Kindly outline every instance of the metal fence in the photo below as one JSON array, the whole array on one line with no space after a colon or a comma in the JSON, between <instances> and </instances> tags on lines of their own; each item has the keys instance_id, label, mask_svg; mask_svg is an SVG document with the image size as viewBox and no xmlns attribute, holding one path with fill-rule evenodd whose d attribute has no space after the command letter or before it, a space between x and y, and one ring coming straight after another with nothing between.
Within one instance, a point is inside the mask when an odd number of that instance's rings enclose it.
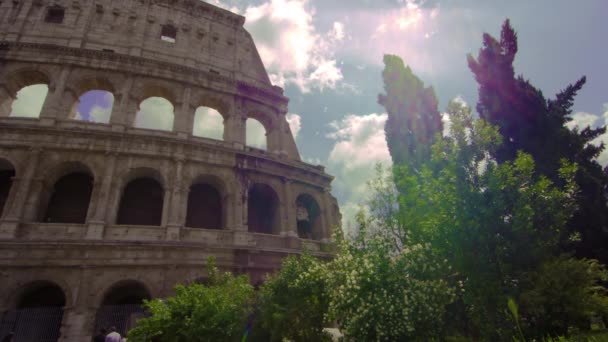
<instances>
[{"instance_id":1,"label":"metal fence","mask_svg":"<svg viewBox=\"0 0 608 342\"><path fill-rule=\"evenodd\" d=\"M0 326L0 339L13 331L14 334L13 342L54 342L58 340L60 336L60 331L63 314L63 307L42 307L40 308L27 308L7 311L2 314L2 320Z\"/></svg>"},{"instance_id":2,"label":"metal fence","mask_svg":"<svg viewBox=\"0 0 608 342\"><path fill-rule=\"evenodd\" d=\"M107 305L99 308L97 312L95 324L95 332L102 328L108 329L111 327L115 327L117 331L123 336L125 336L129 330L136 326L136 320L147 316L145 309L140 306L142 305Z\"/></svg>"}]
</instances>

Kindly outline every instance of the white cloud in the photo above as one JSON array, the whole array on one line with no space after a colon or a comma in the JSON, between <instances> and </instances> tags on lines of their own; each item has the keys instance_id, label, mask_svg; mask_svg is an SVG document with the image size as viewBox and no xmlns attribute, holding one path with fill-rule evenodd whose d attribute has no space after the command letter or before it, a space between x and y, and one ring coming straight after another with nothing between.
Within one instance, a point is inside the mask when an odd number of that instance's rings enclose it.
<instances>
[{"instance_id":1,"label":"white cloud","mask_svg":"<svg viewBox=\"0 0 608 342\"><path fill-rule=\"evenodd\" d=\"M110 117L112 113L112 107L104 107L96 105L91 108L90 114L89 112L90 121L98 123L109 123L110 121Z\"/></svg>"},{"instance_id":2,"label":"white cloud","mask_svg":"<svg viewBox=\"0 0 608 342\"><path fill-rule=\"evenodd\" d=\"M219 140L223 140L224 128L224 120L222 115L216 110L211 108L205 107L200 107L196 109L194 121L193 135L203 137Z\"/></svg>"},{"instance_id":3,"label":"white cloud","mask_svg":"<svg viewBox=\"0 0 608 342\"><path fill-rule=\"evenodd\" d=\"M271 0L256 6L248 6L242 14L247 18L245 27L252 35L272 82L281 86L290 83L297 85L304 92L308 92L312 88L334 88L337 82L342 80L342 74L335 61L334 52L338 44L344 37L344 25L339 22L335 22L332 29L326 34L319 33L313 24L315 12L310 6L307 0Z\"/></svg>"},{"instance_id":4,"label":"white cloud","mask_svg":"<svg viewBox=\"0 0 608 342\"><path fill-rule=\"evenodd\" d=\"M18 91L15 101L13 101L10 116L35 118L39 117L43 105L48 92L48 86L45 84L37 84L35 85L27 86Z\"/></svg>"},{"instance_id":5,"label":"white cloud","mask_svg":"<svg viewBox=\"0 0 608 342\"><path fill-rule=\"evenodd\" d=\"M263 149L267 149L267 142L266 131L263 125L258 121L249 117L246 121L246 145L249 146L258 148Z\"/></svg>"},{"instance_id":6,"label":"white cloud","mask_svg":"<svg viewBox=\"0 0 608 342\"><path fill-rule=\"evenodd\" d=\"M151 97L141 102L140 109L136 115L135 123L135 127L142 128L171 131L173 129L174 113L173 105L166 99L159 97Z\"/></svg>"},{"instance_id":7,"label":"white cloud","mask_svg":"<svg viewBox=\"0 0 608 342\"><path fill-rule=\"evenodd\" d=\"M329 124L333 131L326 136L337 141L329 154L328 165L328 171L335 176L334 188L343 200L341 204L341 209L343 216L343 227L346 228L353 219L359 205L366 201L368 193L366 182L375 176L375 163L381 163L388 166L392 164L385 137L384 126L388 115L374 113L362 116L348 115L339 121L334 121Z\"/></svg>"},{"instance_id":8,"label":"white cloud","mask_svg":"<svg viewBox=\"0 0 608 342\"><path fill-rule=\"evenodd\" d=\"M570 129L576 128L580 131L589 126L593 128L604 126L608 124L608 103L605 102L602 115L596 115L584 112L577 112L571 115L573 120L567 123L566 126ZM608 142L608 132L607 132L590 142L595 145L603 143L606 147L602 153L597 158L598 163L604 167L608 165Z\"/></svg>"},{"instance_id":9,"label":"white cloud","mask_svg":"<svg viewBox=\"0 0 608 342\"><path fill-rule=\"evenodd\" d=\"M286 117L286 119L289 125L292 134L294 138L294 140L298 138L297 137L301 128L301 116L297 114L293 113L288 113Z\"/></svg>"}]
</instances>

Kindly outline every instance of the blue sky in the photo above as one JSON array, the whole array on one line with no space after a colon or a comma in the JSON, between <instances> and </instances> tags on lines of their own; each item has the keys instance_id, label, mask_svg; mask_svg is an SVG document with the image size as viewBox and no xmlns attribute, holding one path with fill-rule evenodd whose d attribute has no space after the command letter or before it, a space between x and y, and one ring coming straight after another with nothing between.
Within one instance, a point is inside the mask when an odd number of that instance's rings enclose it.
<instances>
[{"instance_id":1,"label":"blue sky","mask_svg":"<svg viewBox=\"0 0 608 342\"><path fill-rule=\"evenodd\" d=\"M515 62L516 72L522 74L549 97L586 74L588 82L575 101L574 125L603 125L608 122L608 47L606 43L608 2L603 0L567 1L562 0L510 1L436 0L432 1L384 0L353 0L347 1L291 0L240 1L216 0L215 4L247 16L245 26L252 35L273 81L284 87L290 102L290 111L298 120L297 144L305 161L326 165L328 172L337 177L332 187L346 219L351 217L366 195L365 181L372 176L375 162L390 163L383 132L385 116L383 108L376 103L377 96L382 90L382 57L384 53L398 54L425 83L435 88L442 111L450 100L457 97L474 106L477 101L477 86L467 66L466 54L477 55L484 31L498 37L503 20L509 18L519 37L519 51ZM608 163L608 151L599 157L602 164ZM608 142L608 134L597 140Z\"/></svg>"},{"instance_id":2,"label":"blue sky","mask_svg":"<svg viewBox=\"0 0 608 342\"><path fill-rule=\"evenodd\" d=\"M365 200L365 181L373 175L373 165L377 162L390 163L383 132L385 113L376 102L377 95L382 91L382 57L384 53L398 54L426 84L434 87L440 101L440 110L444 109L449 100L457 97L474 106L477 100L477 86L467 66L466 56L469 52L476 56L484 31L498 37L503 20L509 18L519 37L519 51L515 61L516 73L522 74L549 97L586 74L588 82L575 101L574 125L603 125L608 122L608 54L606 16L608 12L608 0L567 1L563 0L510 1L436 0L421 1L403 0L265 0L251 1L229 0L209 0L213 4L247 16L245 27L252 35L273 83L282 86L290 99L288 119L304 161L327 166L327 172L335 176L332 193L338 198L345 218L352 217L359 203ZM95 105L88 104L78 109L80 117L102 122L108 118L108 99L99 95ZM206 112L197 116L195 132L214 137L214 126L221 130L221 122ZM247 127L252 145L261 145L261 128ZM161 121L159 114L150 113L147 121ZM608 163L608 151L599 157L602 164ZM598 140L608 142L608 134Z\"/></svg>"}]
</instances>

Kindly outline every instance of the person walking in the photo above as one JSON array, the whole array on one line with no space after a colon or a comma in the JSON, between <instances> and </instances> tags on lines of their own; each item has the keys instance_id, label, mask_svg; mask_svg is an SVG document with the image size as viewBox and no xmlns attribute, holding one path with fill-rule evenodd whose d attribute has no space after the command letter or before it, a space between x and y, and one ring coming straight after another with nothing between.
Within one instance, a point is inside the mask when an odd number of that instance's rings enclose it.
<instances>
[{"instance_id":1,"label":"person walking","mask_svg":"<svg viewBox=\"0 0 608 342\"><path fill-rule=\"evenodd\" d=\"M120 334L117 332L115 327L111 327L110 329L110 333L106 335L105 340L105 342L121 342L122 339Z\"/></svg>"}]
</instances>

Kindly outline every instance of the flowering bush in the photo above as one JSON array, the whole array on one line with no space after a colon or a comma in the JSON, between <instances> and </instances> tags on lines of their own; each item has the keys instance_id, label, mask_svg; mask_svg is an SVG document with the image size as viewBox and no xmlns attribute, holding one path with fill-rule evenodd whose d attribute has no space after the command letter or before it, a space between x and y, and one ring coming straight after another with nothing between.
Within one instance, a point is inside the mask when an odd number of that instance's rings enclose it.
<instances>
[{"instance_id":1,"label":"flowering bush","mask_svg":"<svg viewBox=\"0 0 608 342\"><path fill-rule=\"evenodd\" d=\"M328 288L330 292L329 318L337 321L347 338L370 341L425 340L439 335L446 305L453 301L455 292L444 277L450 272L446 261L440 260L434 255L428 245L417 244L393 253L384 239L378 237L369 239L361 236L354 241L339 241L340 252L329 266L326 275Z\"/></svg>"}]
</instances>

